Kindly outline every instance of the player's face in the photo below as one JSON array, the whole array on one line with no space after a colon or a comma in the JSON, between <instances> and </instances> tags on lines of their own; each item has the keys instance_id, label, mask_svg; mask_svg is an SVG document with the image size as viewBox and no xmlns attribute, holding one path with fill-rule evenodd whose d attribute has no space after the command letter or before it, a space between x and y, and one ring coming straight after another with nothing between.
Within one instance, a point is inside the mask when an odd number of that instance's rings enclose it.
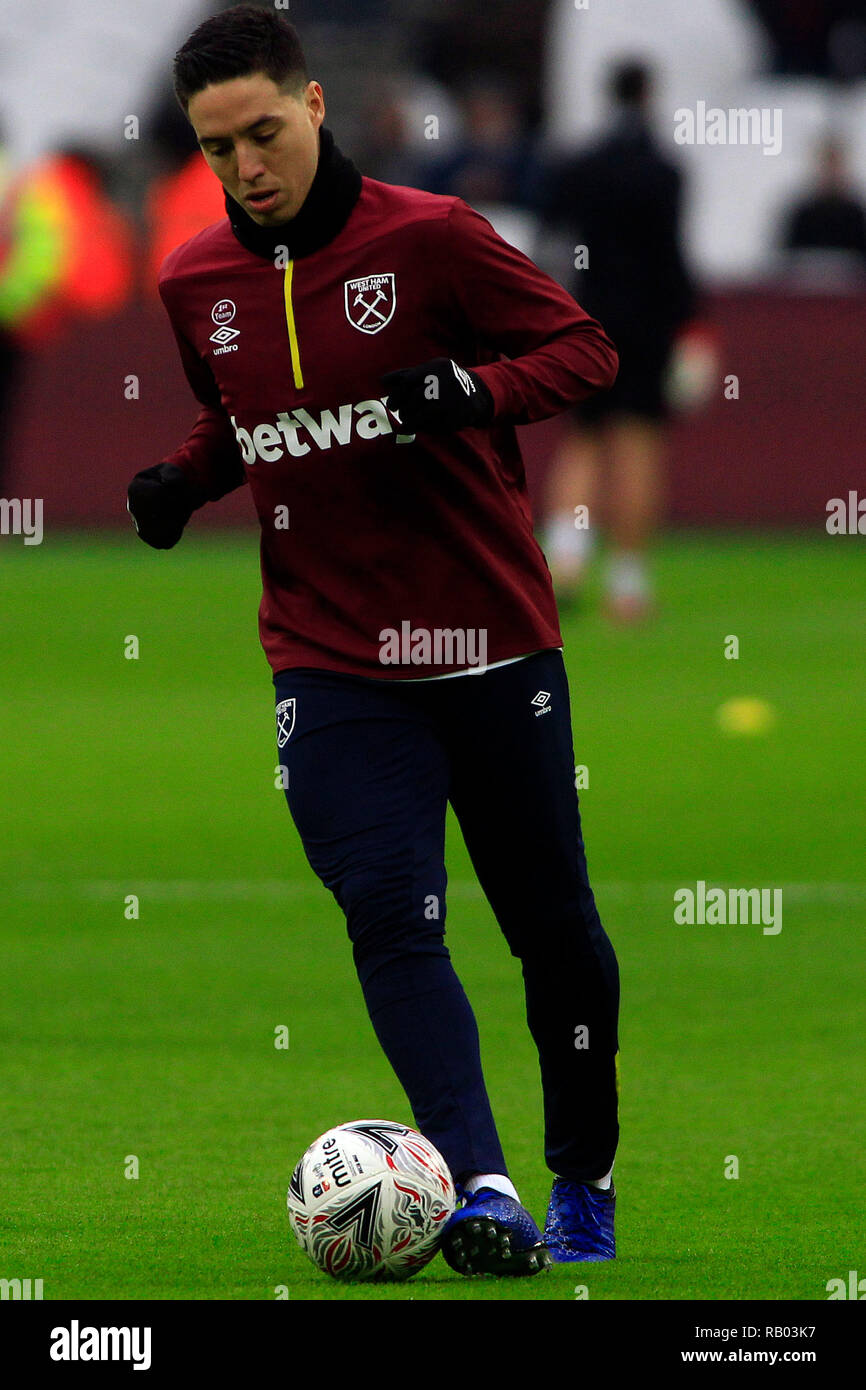
<instances>
[{"instance_id":1,"label":"player's face","mask_svg":"<svg viewBox=\"0 0 866 1390\"><path fill-rule=\"evenodd\" d=\"M305 200L315 174L318 157L318 132L326 111L320 84L310 81L299 96L284 92L267 76L258 73L207 86L190 99L187 112L208 164L228 192L260 226L281 225L296 215Z\"/></svg>"}]
</instances>

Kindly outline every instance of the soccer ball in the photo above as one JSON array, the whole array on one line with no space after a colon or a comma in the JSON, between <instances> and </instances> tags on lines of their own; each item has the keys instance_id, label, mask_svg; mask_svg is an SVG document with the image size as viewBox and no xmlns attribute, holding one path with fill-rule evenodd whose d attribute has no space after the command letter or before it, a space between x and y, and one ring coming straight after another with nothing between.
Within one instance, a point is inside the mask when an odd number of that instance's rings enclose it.
<instances>
[{"instance_id":1,"label":"soccer ball","mask_svg":"<svg viewBox=\"0 0 866 1390\"><path fill-rule=\"evenodd\" d=\"M286 1198L290 1223L301 1248L321 1270L341 1280L407 1279L431 1260L438 1248L442 1230L456 1206L455 1188L444 1159L432 1144L411 1127L384 1120L358 1120L339 1125L319 1137L303 1154L293 1173Z\"/></svg>"}]
</instances>

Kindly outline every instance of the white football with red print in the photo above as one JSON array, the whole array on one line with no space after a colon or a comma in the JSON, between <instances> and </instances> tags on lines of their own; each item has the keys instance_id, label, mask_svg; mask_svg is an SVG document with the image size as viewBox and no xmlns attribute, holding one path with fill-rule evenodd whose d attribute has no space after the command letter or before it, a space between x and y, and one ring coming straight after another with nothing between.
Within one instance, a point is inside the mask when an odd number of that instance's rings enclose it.
<instances>
[{"instance_id":1,"label":"white football with red print","mask_svg":"<svg viewBox=\"0 0 866 1390\"><path fill-rule=\"evenodd\" d=\"M416 1130L398 1122L371 1119L346 1122L322 1134L303 1154L293 1173L286 1198L290 1223L301 1248L322 1271L341 1280L407 1279L426 1265L437 1252L443 1228L457 1205L451 1173L438 1150Z\"/></svg>"}]
</instances>

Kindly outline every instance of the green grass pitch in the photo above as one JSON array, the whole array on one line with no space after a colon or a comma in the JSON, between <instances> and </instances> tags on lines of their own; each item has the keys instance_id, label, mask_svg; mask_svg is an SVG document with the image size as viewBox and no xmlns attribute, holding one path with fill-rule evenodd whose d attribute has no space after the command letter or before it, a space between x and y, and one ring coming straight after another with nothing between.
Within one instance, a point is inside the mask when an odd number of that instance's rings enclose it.
<instances>
[{"instance_id":1,"label":"green grass pitch","mask_svg":"<svg viewBox=\"0 0 866 1390\"><path fill-rule=\"evenodd\" d=\"M532 1280L460 1279L439 1258L407 1285L339 1285L316 1271L294 1245L285 1214L285 1189L294 1160L319 1131L351 1117L412 1118L368 1025L339 911L309 870L274 776L272 688L254 624L259 591L255 534L195 534L172 553L152 553L131 534L48 536L40 549L1 539L2 890L0 1277L42 1278L45 1299L273 1299L282 1285L292 1300L571 1299L582 1285L592 1300L826 1299L826 1281L866 1269L862 1233L866 1164L863 1124L866 866L863 799L864 567L858 538L695 534L668 536L656 557L663 611L645 631L614 630L591 607L563 618L577 758L590 772L581 796L591 878L622 969L618 1260L610 1265L563 1266ZM508 955L453 824L449 830L449 946L479 1018L486 1075L513 1177L536 1218L542 1219L550 1182L543 1161L537 1063L524 1022L518 963ZM701 879L716 886L783 887L783 930L766 936L759 925L675 925L672 893ZM740 694L771 702L777 726L762 737L728 737L715 724L717 707ZM726 636L739 637L739 660L724 658ZM128 894L140 897L139 919L123 915ZM128 636L139 638L138 660L123 656ZM274 1047L278 1026L289 1028L289 1048ZM740 1176L724 1176L732 1155Z\"/></svg>"}]
</instances>

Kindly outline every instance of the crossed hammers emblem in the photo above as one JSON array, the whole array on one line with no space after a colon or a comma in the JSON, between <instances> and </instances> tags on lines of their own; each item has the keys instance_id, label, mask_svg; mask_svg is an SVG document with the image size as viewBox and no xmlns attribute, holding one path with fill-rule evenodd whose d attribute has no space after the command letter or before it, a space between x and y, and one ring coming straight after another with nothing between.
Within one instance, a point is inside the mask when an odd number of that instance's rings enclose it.
<instances>
[{"instance_id":1,"label":"crossed hammers emblem","mask_svg":"<svg viewBox=\"0 0 866 1390\"><path fill-rule=\"evenodd\" d=\"M379 320L384 322L387 317L376 308L379 301L387 298L383 291L378 290L375 298L370 305L364 298L362 292L357 294L353 302L353 307L357 307L359 304L363 305L365 311L357 321L358 326L363 326L371 313L375 314Z\"/></svg>"}]
</instances>

